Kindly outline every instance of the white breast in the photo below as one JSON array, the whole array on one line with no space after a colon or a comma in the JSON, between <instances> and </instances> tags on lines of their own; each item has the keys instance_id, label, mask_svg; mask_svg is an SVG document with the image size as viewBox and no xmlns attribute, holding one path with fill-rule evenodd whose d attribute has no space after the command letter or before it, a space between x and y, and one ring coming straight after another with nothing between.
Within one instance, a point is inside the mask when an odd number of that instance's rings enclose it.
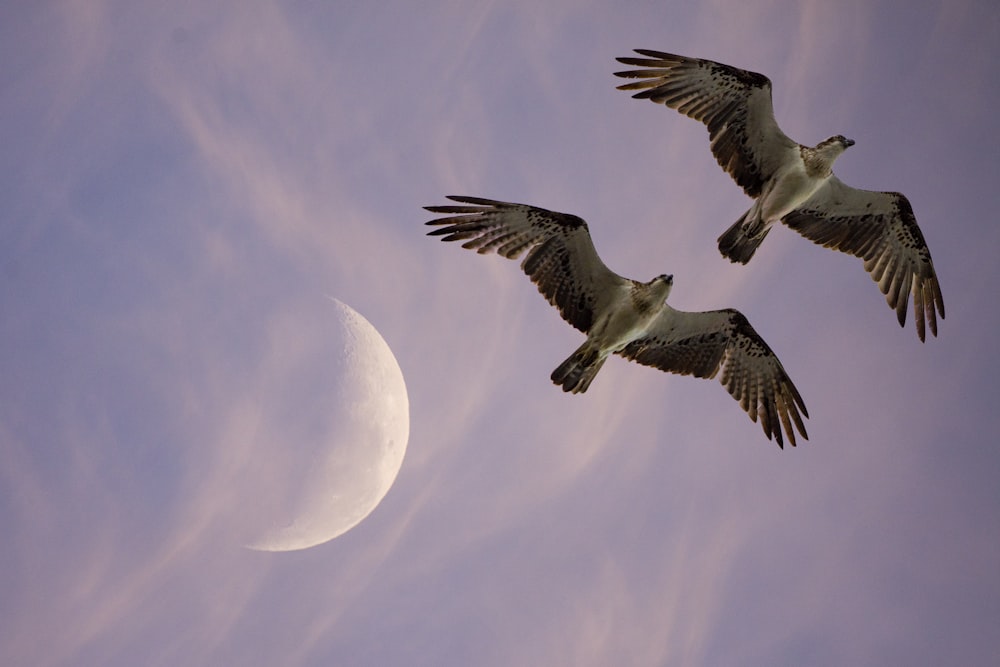
<instances>
[{"instance_id":1,"label":"white breast","mask_svg":"<svg viewBox=\"0 0 1000 667\"><path fill-rule=\"evenodd\" d=\"M801 158L797 158L786 167L775 174L770 186L761 196L761 219L770 222L777 221L796 208L814 194L817 189L825 182L828 177L817 178L811 177L807 174Z\"/></svg>"}]
</instances>

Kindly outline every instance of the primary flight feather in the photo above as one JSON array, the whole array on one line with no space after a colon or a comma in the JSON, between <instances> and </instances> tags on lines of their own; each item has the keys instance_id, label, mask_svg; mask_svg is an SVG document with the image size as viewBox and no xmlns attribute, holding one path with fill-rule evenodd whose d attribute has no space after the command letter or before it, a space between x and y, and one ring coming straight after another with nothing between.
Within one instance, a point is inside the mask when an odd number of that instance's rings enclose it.
<instances>
[{"instance_id":1,"label":"primary flight feather","mask_svg":"<svg viewBox=\"0 0 1000 667\"><path fill-rule=\"evenodd\" d=\"M427 206L428 211L448 215L425 223L439 227L428 233L445 241L463 241L463 247L483 253L493 252L513 260L527 253L520 267L567 322L587 335L586 341L551 374L552 381L568 392L584 392L611 353L664 371L703 378L717 377L754 422L760 419L764 433L783 447L782 427L793 447L797 443L793 424L803 438L808 439L802 418L808 416L805 404L777 357L740 312L730 309L702 312L686 312L673 309L665 301L672 289L673 277L665 274L644 283L622 277L609 269L598 256L585 221L576 216L526 205L466 196L449 196L460 205Z\"/></svg>"},{"instance_id":2,"label":"primary flight feather","mask_svg":"<svg viewBox=\"0 0 1000 667\"><path fill-rule=\"evenodd\" d=\"M780 221L818 244L860 257L897 315L900 326L904 325L911 291L913 296L915 322L919 338L924 341L926 326L937 336L937 316L945 317L942 294L927 245L917 224L910 202L901 193L868 191L847 186L832 173L833 161L855 142L838 134L812 147L800 145L783 133L774 119L770 80L764 75L708 60L638 49L643 58L621 57L618 62L644 68L614 73L621 77L641 80L617 86L621 90L640 91L632 96L663 104L704 123L709 130L712 152L723 169L755 200L751 208L718 238L720 252L734 262L747 263L776 221Z\"/></svg>"}]
</instances>

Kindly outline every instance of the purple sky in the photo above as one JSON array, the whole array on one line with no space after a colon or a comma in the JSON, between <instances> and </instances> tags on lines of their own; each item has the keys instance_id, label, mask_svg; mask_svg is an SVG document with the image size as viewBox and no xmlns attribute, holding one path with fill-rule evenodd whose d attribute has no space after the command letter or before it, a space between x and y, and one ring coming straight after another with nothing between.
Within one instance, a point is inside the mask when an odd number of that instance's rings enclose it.
<instances>
[{"instance_id":1,"label":"purple sky","mask_svg":"<svg viewBox=\"0 0 1000 667\"><path fill-rule=\"evenodd\" d=\"M0 663L5 665L266 664L301 665L988 665L1000 661L1000 431L997 297L1000 15L996 2L632 2L255 2L166 3L84 1L9 3L0 11L0 499ZM775 229L749 266L733 266L719 255L714 240L751 202L714 162L701 124L617 90L615 59L638 47L706 57L765 73L773 80L777 119L790 137L810 145L838 132L858 141L835 165L845 183L907 194L933 254L948 311L937 337L920 344L911 317L903 330L857 259L817 247L786 228ZM692 310L738 307L778 354L809 407L808 442L780 451L717 383L669 375L614 358L584 396L563 395L548 375L582 340L511 263L425 238L426 205L465 194L529 203L583 216L607 265L637 280L673 273L672 306ZM294 459L304 432L300 416L321 398L332 310L326 294L349 304L380 330L405 372L412 420L407 454L394 487L367 520L329 544L299 552L267 555L239 547L269 474Z\"/></svg>"}]
</instances>

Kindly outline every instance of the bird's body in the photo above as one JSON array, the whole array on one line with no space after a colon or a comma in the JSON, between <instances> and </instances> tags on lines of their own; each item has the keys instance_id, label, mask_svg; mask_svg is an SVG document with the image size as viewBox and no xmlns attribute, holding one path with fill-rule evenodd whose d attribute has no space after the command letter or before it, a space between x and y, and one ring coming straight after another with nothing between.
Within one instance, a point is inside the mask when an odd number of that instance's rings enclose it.
<instances>
[{"instance_id":1,"label":"bird's body","mask_svg":"<svg viewBox=\"0 0 1000 667\"><path fill-rule=\"evenodd\" d=\"M803 400L775 355L740 312L730 309L702 312L686 312L673 309L666 302L673 285L673 276L661 275L647 282L634 281L612 272L597 255L586 224L581 218L536 207L473 197L448 197L462 205L429 206L426 210L449 215L426 223L441 227L428 233L448 241L464 241L463 247L486 253L493 251L512 260L526 253L521 267L546 299L559 310L564 319L588 336L582 345L552 372L551 379L569 393L585 392L608 357L614 354L669 372L705 378L716 377L721 370L720 381L755 422L760 417L765 434L783 446L782 428L795 446L793 423L803 438L807 437L801 416L808 416Z\"/></svg>"},{"instance_id":2,"label":"bird's body","mask_svg":"<svg viewBox=\"0 0 1000 667\"><path fill-rule=\"evenodd\" d=\"M720 253L735 262L744 263L749 261L773 224L778 222L812 197L832 175L832 165L835 159L854 142L838 135L813 148L798 145L789 150L772 177L765 182L760 193L749 210L719 237Z\"/></svg>"},{"instance_id":3,"label":"bird's body","mask_svg":"<svg viewBox=\"0 0 1000 667\"><path fill-rule=\"evenodd\" d=\"M909 297L913 293L916 326L921 340L925 339L925 325L937 334L937 315L944 319L943 301L931 257L908 200L900 193L862 190L845 185L832 173L833 162L854 142L838 134L812 147L799 144L784 134L774 119L770 81L766 76L713 61L648 50L636 50L646 58L622 57L619 62L644 68L615 73L620 77L641 79L618 88L639 91L633 96L661 103L704 123L709 130L711 150L722 168L755 200L751 208L719 237L719 251L733 262L745 263L750 260L774 223L782 222L816 243L860 257L903 325Z\"/></svg>"},{"instance_id":4,"label":"bird's body","mask_svg":"<svg viewBox=\"0 0 1000 667\"><path fill-rule=\"evenodd\" d=\"M660 276L647 283L632 282L619 286L620 296L611 300L617 305L608 309L595 319L587 334L587 339L576 351L553 372L551 378L555 384L562 386L565 391L580 393L585 391L610 354L622 352L629 344L643 336L653 322L666 308L665 300L669 294L672 284L672 276Z\"/></svg>"}]
</instances>

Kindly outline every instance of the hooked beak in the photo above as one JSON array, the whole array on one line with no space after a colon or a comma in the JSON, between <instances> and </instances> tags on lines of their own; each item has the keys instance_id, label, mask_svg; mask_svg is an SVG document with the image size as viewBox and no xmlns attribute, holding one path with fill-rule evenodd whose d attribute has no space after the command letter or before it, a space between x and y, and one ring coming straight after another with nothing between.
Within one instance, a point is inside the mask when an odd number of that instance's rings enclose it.
<instances>
[{"instance_id":1,"label":"hooked beak","mask_svg":"<svg viewBox=\"0 0 1000 667\"><path fill-rule=\"evenodd\" d=\"M845 138L844 144L846 148L847 147L853 146L856 142L854 140Z\"/></svg>"}]
</instances>

